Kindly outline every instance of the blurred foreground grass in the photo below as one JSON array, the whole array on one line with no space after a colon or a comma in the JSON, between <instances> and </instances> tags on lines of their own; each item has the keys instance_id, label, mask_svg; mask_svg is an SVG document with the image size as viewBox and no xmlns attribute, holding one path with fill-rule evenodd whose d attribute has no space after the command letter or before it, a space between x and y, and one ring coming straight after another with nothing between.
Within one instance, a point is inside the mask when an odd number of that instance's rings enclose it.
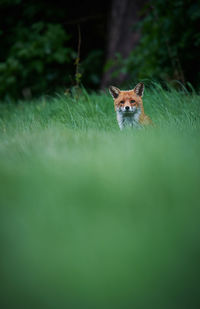
<instances>
[{"instance_id":1,"label":"blurred foreground grass","mask_svg":"<svg viewBox=\"0 0 200 309\"><path fill-rule=\"evenodd\" d=\"M90 308L175 308L199 308L199 270L200 250L199 245L200 225L200 97L195 94L162 90L158 85L145 93L144 98L145 111L156 124L155 128L119 131L116 121L111 96L103 94L88 94L84 90L78 101L72 96L43 99L34 102L0 105L0 191L1 267L2 308L71 308L75 309Z\"/></svg>"}]
</instances>

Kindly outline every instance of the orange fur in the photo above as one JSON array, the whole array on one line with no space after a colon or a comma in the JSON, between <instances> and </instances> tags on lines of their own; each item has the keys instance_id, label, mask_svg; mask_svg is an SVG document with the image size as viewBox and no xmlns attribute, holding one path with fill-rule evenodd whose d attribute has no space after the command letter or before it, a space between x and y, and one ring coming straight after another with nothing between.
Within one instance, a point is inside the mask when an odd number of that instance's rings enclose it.
<instances>
[{"instance_id":1,"label":"orange fur","mask_svg":"<svg viewBox=\"0 0 200 309\"><path fill-rule=\"evenodd\" d=\"M115 111L117 106L123 106L121 105L128 106L134 106L140 107L141 111L141 113L139 119L139 123L142 125L147 125L152 124L152 122L150 118L144 113L144 109L143 104L142 97L138 96L134 91L135 90L131 90L129 91L120 91L120 93L117 99L114 100L114 103ZM135 103L131 103L131 100L135 100ZM122 101L126 101L125 102L124 104L119 103Z\"/></svg>"},{"instance_id":2,"label":"orange fur","mask_svg":"<svg viewBox=\"0 0 200 309\"><path fill-rule=\"evenodd\" d=\"M144 112L142 97L144 89L144 84L140 83L136 85L136 86L133 90L123 91L113 86L110 87L110 92L114 100L114 105L116 113L118 114L117 117L118 122L121 129L125 126L125 123L129 123L129 125L133 126L137 126L137 124L143 126L149 125L153 124L151 120ZM139 115L134 118L135 117L133 116L137 114ZM125 121L129 118L128 122ZM130 116L134 120L131 120Z\"/></svg>"}]
</instances>

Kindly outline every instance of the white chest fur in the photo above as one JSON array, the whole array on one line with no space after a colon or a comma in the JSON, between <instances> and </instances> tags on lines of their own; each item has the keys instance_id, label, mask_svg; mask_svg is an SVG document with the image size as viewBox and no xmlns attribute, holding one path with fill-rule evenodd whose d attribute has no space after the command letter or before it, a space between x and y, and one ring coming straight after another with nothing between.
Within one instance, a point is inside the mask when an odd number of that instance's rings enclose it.
<instances>
[{"instance_id":1,"label":"white chest fur","mask_svg":"<svg viewBox=\"0 0 200 309\"><path fill-rule=\"evenodd\" d=\"M121 130L125 127L129 126L130 127L140 127L139 120L140 115L142 110L138 109L137 112L133 113L126 113L118 110L116 111L117 115L117 119L119 126Z\"/></svg>"}]
</instances>

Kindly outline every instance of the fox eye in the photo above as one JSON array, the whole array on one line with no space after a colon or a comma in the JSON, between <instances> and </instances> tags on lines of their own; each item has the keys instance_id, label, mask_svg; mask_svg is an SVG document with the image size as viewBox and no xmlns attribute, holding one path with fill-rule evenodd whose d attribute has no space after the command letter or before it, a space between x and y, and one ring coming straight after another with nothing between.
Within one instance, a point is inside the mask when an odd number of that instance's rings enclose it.
<instances>
[{"instance_id":1,"label":"fox eye","mask_svg":"<svg viewBox=\"0 0 200 309\"><path fill-rule=\"evenodd\" d=\"M122 104L124 104L124 100L123 100L119 102Z\"/></svg>"},{"instance_id":2,"label":"fox eye","mask_svg":"<svg viewBox=\"0 0 200 309\"><path fill-rule=\"evenodd\" d=\"M131 103L135 103L135 100L131 100Z\"/></svg>"}]
</instances>

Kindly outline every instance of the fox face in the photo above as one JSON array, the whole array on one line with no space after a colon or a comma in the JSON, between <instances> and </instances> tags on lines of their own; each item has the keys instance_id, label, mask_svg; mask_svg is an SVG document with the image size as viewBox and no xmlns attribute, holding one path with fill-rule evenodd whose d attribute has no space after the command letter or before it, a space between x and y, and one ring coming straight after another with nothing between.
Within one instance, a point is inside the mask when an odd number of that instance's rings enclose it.
<instances>
[{"instance_id":1,"label":"fox face","mask_svg":"<svg viewBox=\"0 0 200 309\"><path fill-rule=\"evenodd\" d=\"M139 82L133 90L123 91L122 91L116 87L112 86L109 87L109 89L110 93L114 100L114 104L115 110L117 114L117 119L120 129L122 129L126 126L138 127L147 124L149 124L150 120L150 118L144 114L144 111L142 98L144 90L144 84Z\"/></svg>"}]
</instances>

